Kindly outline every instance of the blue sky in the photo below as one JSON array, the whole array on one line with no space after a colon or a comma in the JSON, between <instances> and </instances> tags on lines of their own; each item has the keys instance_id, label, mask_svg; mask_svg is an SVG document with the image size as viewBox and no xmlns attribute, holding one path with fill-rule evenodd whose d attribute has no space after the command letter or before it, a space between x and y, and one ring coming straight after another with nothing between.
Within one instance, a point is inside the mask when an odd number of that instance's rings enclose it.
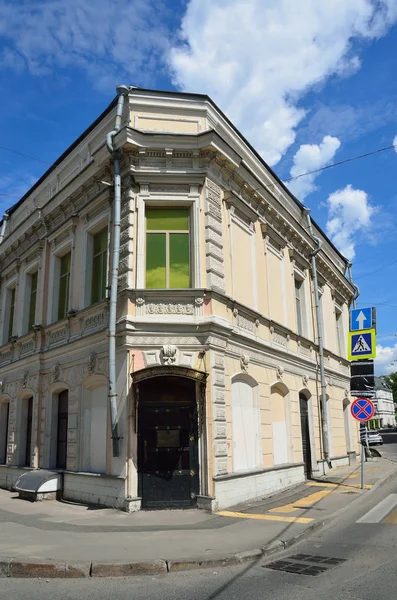
<instances>
[{"instance_id":1,"label":"blue sky","mask_svg":"<svg viewBox=\"0 0 397 600\"><path fill-rule=\"evenodd\" d=\"M39 158L38 162L0 149L0 211L13 204L80 133L98 116L115 95L115 87L119 82L147 87L208 93L230 117L284 181L290 177L390 145L397 142L397 0L333 0L329 3L311 0L133 0L0 0L0 145ZM377 373L394 371L393 360L397 360L397 227L396 150L390 150L288 183L293 191L312 211L313 216L344 254L353 260L353 275L362 292L358 304L377 306L378 344Z\"/></svg>"}]
</instances>

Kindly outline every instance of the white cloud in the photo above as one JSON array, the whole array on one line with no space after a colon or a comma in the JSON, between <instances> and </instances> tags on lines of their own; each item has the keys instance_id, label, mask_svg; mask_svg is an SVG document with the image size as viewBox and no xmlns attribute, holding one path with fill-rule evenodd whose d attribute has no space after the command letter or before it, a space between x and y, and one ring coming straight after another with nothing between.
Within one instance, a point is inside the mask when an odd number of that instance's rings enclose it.
<instances>
[{"instance_id":1,"label":"white cloud","mask_svg":"<svg viewBox=\"0 0 397 600\"><path fill-rule=\"evenodd\" d=\"M396 153L397 153L397 135L396 135L393 140L393 145L396 147L394 148Z\"/></svg>"},{"instance_id":2,"label":"white cloud","mask_svg":"<svg viewBox=\"0 0 397 600\"><path fill-rule=\"evenodd\" d=\"M368 195L363 190L355 189L349 184L345 188L338 190L330 195L327 200L328 210L328 219L326 225L326 230L327 234L338 248L348 259L352 260L355 255L355 246L357 242L357 236L367 231L371 225L371 219L377 208L369 203Z\"/></svg>"},{"instance_id":3,"label":"white cloud","mask_svg":"<svg viewBox=\"0 0 397 600\"><path fill-rule=\"evenodd\" d=\"M376 352L377 356L374 362L375 368L375 372L379 375L388 374L397 370L397 361L394 365L393 362L397 360L397 343L393 346L388 346L376 345Z\"/></svg>"},{"instance_id":4,"label":"white cloud","mask_svg":"<svg viewBox=\"0 0 397 600\"><path fill-rule=\"evenodd\" d=\"M0 4L0 38L4 47L0 60L0 68L26 68L31 75L42 76L57 74L63 69L70 67L82 70L92 79L95 87L99 89L114 90L117 83L154 85L154 76L164 65L164 59L169 43L169 33L165 25L167 8L163 0L39 0L35 2L20 2L16 8L14 0L3 0Z\"/></svg>"},{"instance_id":5,"label":"white cloud","mask_svg":"<svg viewBox=\"0 0 397 600\"><path fill-rule=\"evenodd\" d=\"M380 0L376 3L371 0L334 0L330 2L314 0L244 0L190 0L181 30L182 44L171 49L170 60L175 84L185 90L208 93L240 128L271 165L276 164L289 146L294 142L296 128L305 115L305 111L298 103L308 89L334 75L347 76L360 67L359 57L353 50L353 41L381 37L397 19L397 0Z\"/></svg>"},{"instance_id":6,"label":"white cloud","mask_svg":"<svg viewBox=\"0 0 397 600\"><path fill-rule=\"evenodd\" d=\"M302 144L293 158L293 165L290 171L291 177L295 177L308 172L322 168L330 163L341 144L337 137L325 136L320 144ZM319 173L314 173L286 183L290 189L301 201L316 189L314 182Z\"/></svg>"}]
</instances>

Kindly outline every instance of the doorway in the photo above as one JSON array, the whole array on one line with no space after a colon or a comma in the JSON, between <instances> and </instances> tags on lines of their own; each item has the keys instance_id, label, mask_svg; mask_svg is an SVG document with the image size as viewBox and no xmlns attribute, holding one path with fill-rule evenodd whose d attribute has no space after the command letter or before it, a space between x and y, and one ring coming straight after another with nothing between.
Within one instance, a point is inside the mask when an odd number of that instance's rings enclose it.
<instances>
[{"instance_id":1,"label":"doorway","mask_svg":"<svg viewBox=\"0 0 397 600\"><path fill-rule=\"evenodd\" d=\"M67 440L68 418L68 391L65 390L60 392L58 396L57 428L57 436L56 459L56 468L66 470L67 454Z\"/></svg>"},{"instance_id":2,"label":"doorway","mask_svg":"<svg viewBox=\"0 0 397 600\"><path fill-rule=\"evenodd\" d=\"M22 466L31 467L31 463L32 427L33 401L33 397L21 399L21 418L20 416L21 430L20 434L21 436L20 465Z\"/></svg>"},{"instance_id":3,"label":"doorway","mask_svg":"<svg viewBox=\"0 0 397 600\"><path fill-rule=\"evenodd\" d=\"M179 508L195 506L199 487L198 435L197 418L196 391L195 381L186 378L171 376L161 376L138 382L136 391L139 400L138 409L138 454L139 494L142 499L142 508Z\"/></svg>"},{"instance_id":4,"label":"doorway","mask_svg":"<svg viewBox=\"0 0 397 600\"><path fill-rule=\"evenodd\" d=\"M302 448L304 467L304 472L307 479L311 478L312 474L312 467L311 450L310 439L309 422L308 405L308 401L304 394L300 393L299 396L300 412L301 430L302 444Z\"/></svg>"}]
</instances>

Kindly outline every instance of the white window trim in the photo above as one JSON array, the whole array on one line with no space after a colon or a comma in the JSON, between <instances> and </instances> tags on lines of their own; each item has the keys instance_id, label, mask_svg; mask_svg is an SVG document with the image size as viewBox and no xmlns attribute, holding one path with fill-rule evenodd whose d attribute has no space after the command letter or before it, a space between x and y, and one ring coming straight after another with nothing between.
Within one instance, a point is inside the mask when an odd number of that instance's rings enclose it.
<instances>
[{"instance_id":1,"label":"white window trim","mask_svg":"<svg viewBox=\"0 0 397 600\"><path fill-rule=\"evenodd\" d=\"M18 275L13 276L3 288L2 300L1 315L3 315L2 324L2 328L1 335L2 345L6 345L9 341L8 338L9 316L9 311L10 307L8 299L11 292L14 288L16 290L15 295L14 317L13 326L13 335L17 335L15 326L17 321L16 317L17 313L18 291Z\"/></svg>"},{"instance_id":2,"label":"white window trim","mask_svg":"<svg viewBox=\"0 0 397 600\"><path fill-rule=\"evenodd\" d=\"M146 220L145 216L146 212L146 207L171 208L189 208L190 252L191 284L189 289L193 289L201 287L200 257L200 239L199 235L200 217L200 195L194 191L192 189L196 190L198 186L190 186L192 193L167 196L152 194L144 190L149 186L141 186L141 191L137 197L137 266L136 285L137 289L146 289Z\"/></svg>"},{"instance_id":3,"label":"white window trim","mask_svg":"<svg viewBox=\"0 0 397 600\"><path fill-rule=\"evenodd\" d=\"M109 271L111 252L110 239L111 241L111 221L110 208L102 212L94 218L89 220L84 227L81 262L81 269L80 273L85 275L80 277L80 310L91 305L92 271L93 249L93 237L107 226L108 230L108 261L106 288L109 284Z\"/></svg>"},{"instance_id":4,"label":"white window trim","mask_svg":"<svg viewBox=\"0 0 397 600\"><path fill-rule=\"evenodd\" d=\"M63 243L55 247L54 242L52 245L50 260L48 292L47 324L51 324L57 322L58 318L59 286L60 264L60 259L70 252L71 254L70 282L69 291L69 308L74 308L71 306L73 281L73 245L72 238L68 237Z\"/></svg>"}]
</instances>

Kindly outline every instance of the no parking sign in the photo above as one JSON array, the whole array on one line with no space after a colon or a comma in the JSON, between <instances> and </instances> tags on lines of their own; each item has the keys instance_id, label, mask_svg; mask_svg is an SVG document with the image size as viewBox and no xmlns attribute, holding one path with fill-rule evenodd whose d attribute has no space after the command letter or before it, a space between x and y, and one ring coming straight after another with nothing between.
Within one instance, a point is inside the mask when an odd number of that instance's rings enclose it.
<instances>
[{"instance_id":1,"label":"no parking sign","mask_svg":"<svg viewBox=\"0 0 397 600\"><path fill-rule=\"evenodd\" d=\"M357 420L361 422L365 422L369 420L374 416L375 412L375 407L373 403L367 398L358 398L354 400L351 406L351 413L353 417Z\"/></svg>"}]
</instances>

